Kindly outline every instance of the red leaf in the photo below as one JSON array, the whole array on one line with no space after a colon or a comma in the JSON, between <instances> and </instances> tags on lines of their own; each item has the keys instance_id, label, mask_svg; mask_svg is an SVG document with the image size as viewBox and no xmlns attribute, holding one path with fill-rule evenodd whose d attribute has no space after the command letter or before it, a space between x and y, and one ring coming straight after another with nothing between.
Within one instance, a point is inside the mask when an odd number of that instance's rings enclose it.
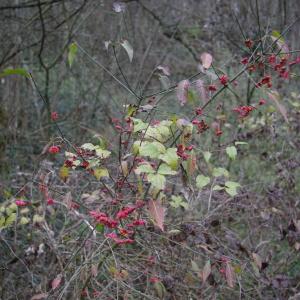
<instances>
[{"instance_id":1,"label":"red leaf","mask_svg":"<svg viewBox=\"0 0 300 300\"><path fill-rule=\"evenodd\" d=\"M164 231L164 222L165 212L166 208L161 205L160 201L156 200L157 201L150 200L149 203L149 213L152 218L155 222L155 225L163 231Z\"/></svg>"},{"instance_id":2,"label":"red leaf","mask_svg":"<svg viewBox=\"0 0 300 300\"><path fill-rule=\"evenodd\" d=\"M187 101L188 97L188 88L189 90L190 82L187 80L183 80L179 82L177 88L177 97L182 107Z\"/></svg>"},{"instance_id":3,"label":"red leaf","mask_svg":"<svg viewBox=\"0 0 300 300\"><path fill-rule=\"evenodd\" d=\"M61 283L62 279L62 275L60 274L52 281L51 286L53 290L57 288Z\"/></svg>"},{"instance_id":4,"label":"red leaf","mask_svg":"<svg viewBox=\"0 0 300 300\"><path fill-rule=\"evenodd\" d=\"M210 67L212 63L213 57L212 58L211 54L205 52L203 53L202 53L200 57L203 67L206 69L210 68Z\"/></svg>"}]
</instances>

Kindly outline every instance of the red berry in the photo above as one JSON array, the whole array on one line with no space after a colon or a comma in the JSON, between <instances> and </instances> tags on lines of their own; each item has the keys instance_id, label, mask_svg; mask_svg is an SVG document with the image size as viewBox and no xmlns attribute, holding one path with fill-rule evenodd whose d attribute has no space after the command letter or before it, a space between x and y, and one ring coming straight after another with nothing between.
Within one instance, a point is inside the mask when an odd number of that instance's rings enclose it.
<instances>
[{"instance_id":1,"label":"red berry","mask_svg":"<svg viewBox=\"0 0 300 300\"><path fill-rule=\"evenodd\" d=\"M51 112L51 119L52 121L56 121L58 118L58 113L54 111L55 112Z\"/></svg>"},{"instance_id":2,"label":"red berry","mask_svg":"<svg viewBox=\"0 0 300 300\"><path fill-rule=\"evenodd\" d=\"M250 48L248 49L252 48L253 44L253 41L250 39L246 39L245 42L246 47Z\"/></svg>"},{"instance_id":3,"label":"red berry","mask_svg":"<svg viewBox=\"0 0 300 300\"><path fill-rule=\"evenodd\" d=\"M59 152L60 151L60 147L58 146L51 146L50 148L49 146L48 152L52 154L55 154Z\"/></svg>"}]
</instances>

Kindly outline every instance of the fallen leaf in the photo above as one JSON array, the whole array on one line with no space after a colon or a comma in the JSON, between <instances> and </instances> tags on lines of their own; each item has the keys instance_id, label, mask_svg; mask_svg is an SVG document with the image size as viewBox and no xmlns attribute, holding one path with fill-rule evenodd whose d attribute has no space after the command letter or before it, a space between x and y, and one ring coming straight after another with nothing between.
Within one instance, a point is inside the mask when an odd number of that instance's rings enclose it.
<instances>
[{"instance_id":1,"label":"fallen leaf","mask_svg":"<svg viewBox=\"0 0 300 300\"><path fill-rule=\"evenodd\" d=\"M256 253L252 253L253 261L254 259L255 264L258 268L260 271L262 268L262 261L261 257L257 254Z\"/></svg>"},{"instance_id":2,"label":"fallen leaf","mask_svg":"<svg viewBox=\"0 0 300 300\"><path fill-rule=\"evenodd\" d=\"M229 287L232 288L234 287L235 278L233 269L230 263L231 262L226 262L226 266L225 273L226 280Z\"/></svg>"},{"instance_id":3,"label":"fallen leaf","mask_svg":"<svg viewBox=\"0 0 300 300\"><path fill-rule=\"evenodd\" d=\"M166 208L161 205L160 201L156 200L157 201L151 200L149 202L149 213L152 218L155 222L155 225L163 231L164 231L164 222L165 212Z\"/></svg>"},{"instance_id":4,"label":"fallen leaf","mask_svg":"<svg viewBox=\"0 0 300 300\"><path fill-rule=\"evenodd\" d=\"M202 281L204 284L211 273L211 265L210 260L208 260L205 265L202 271Z\"/></svg>"},{"instance_id":5,"label":"fallen leaf","mask_svg":"<svg viewBox=\"0 0 300 300\"><path fill-rule=\"evenodd\" d=\"M40 300L45 298L48 297L48 293L39 293L41 294L37 294L32 297L31 296L31 300Z\"/></svg>"}]
</instances>

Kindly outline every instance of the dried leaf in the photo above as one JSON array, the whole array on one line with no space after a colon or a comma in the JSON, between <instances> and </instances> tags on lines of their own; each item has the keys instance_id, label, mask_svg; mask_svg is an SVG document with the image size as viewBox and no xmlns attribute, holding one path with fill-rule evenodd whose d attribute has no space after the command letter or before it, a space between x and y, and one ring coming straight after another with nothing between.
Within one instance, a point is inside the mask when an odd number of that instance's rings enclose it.
<instances>
[{"instance_id":1,"label":"dried leaf","mask_svg":"<svg viewBox=\"0 0 300 300\"><path fill-rule=\"evenodd\" d=\"M109 45L111 44L111 41L109 40L104 42L105 48L108 52Z\"/></svg>"},{"instance_id":2,"label":"dried leaf","mask_svg":"<svg viewBox=\"0 0 300 300\"><path fill-rule=\"evenodd\" d=\"M124 176L127 176L129 172L128 167L128 162L123 160L124 161L121 161L120 167L120 171L122 172Z\"/></svg>"},{"instance_id":3,"label":"dried leaf","mask_svg":"<svg viewBox=\"0 0 300 300\"><path fill-rule=\"evenodd\" d=\"M211 265L210 260L208 260L205 265L202 271L202 280L204 284L211 273Z\"/></svg>"},{"instance_id":4,"label":"dried leaf","mask_svg":"<svg viewBox=\"0 0 300 300\"><path fill-rule=\"evenodd\" d=\"M97 277L98 273L98 268L97 264L95 264L91 266L91 274L95 277Z\"/></svg>"},{"instance_id":5,"label":"dried leaf","mask_svg":"<svg viewBox=\"0 0 300 300\"><path fill-rule=\"evenodd\" d=\"M63 203L65 203L69 210L71 208L72 204L72 197L71 192L68 192L63 198Z\"/></svg>"},{"instance_id":6,"label":"dried leaf","mask_svg":"<svg viewBox=\"0 0 300 300\"><path fill-rule=\"evenodd\" d=\"M39 300L44 299L48 297L48 293L39 293L41 294L37 294L31 297L31 300Z\"/></svg>"},{"instance_id":7,"label":"dried leaf","mask_svg":"<svg viewBox=\"0 0 300 300\"><path fill-rule=\"evenodd\" d=\"M200 268L199 267L195 261L191 260L192 269L194 272L199 273L200 272Z\"/></svg>"},{"instance_id":8,"label":"dried leaf","mask_svg":"<svg viewBox=\"0 0 300 300\"><path fill-rule=\"evenodd\" d=\"M287 123L289 123L287 115L287 111L285 107L279 102L279 95L277 91L271 91L269 92L268 93L269 99L271 99L275 104L278 110L281 114Z\"/></svg>"},{"instance_id":9,"label":"dried leaf","mask_svg":"<svg viewBox=\"0 0 300 300\"><path fill-rule=\"evenodd\" d=\"M213 58L212 58L211 54L205 52L203 53L202 53L200 57L202 64L202 66L206 69L210 68L210 67L212 63Z\"/></svg>"},{"instance_id":10,"label":"dried leaf","mask_svg":"<svg viewBox=\"0 0 300 300\"><path fill-rule=\"evenodd\" d=\"M260 271L262 268L262 261L261 257L257 254L256 253L252 253L253 261L254 259L255 264L258 268Z\"/></svg>"},{"instance_id":11,"label":"dried leaf","mask_svg":"<svg viewBox=\"0 0 300 300\"><path fill-rule=\"evenodd\" d=\"M124 12L126 8L126 4L122 2L118 1L117 1L113 3L113 10L118 13Z\"/></svg>"},{"instance_id":12,"label":"dried leaf","mask_svg":"<svg viewBox=\"0 0 300 300\"><path fill-rule=\"evenodd\" d=\"M133 49L131 45L127 40L123 40L121 43L121 46L124 48L128 55L130 62L132 62L133 56Z\"/></svg>"},{"instance_id":13,"label":"dried leaf","mask_svg":"<svg viewBox=\"0 0 300 300\"><path fill-rule=\"evenodd\" d=\"M61 274L57 274L59 275L52 281L51 286L53 290L57 288L61 283L62 279L62 275Z\"/></svg>"},{"instance_id":14,"label":"dried leaf","mask_svg":"<svg viewBox=\"0 0 300 300\"><path fill-rule=\"evenodd\" d=\"M188 99L188 91L190 84L191 83L187 80L183 80L179 82L177 86L177 97L179 102L181 106L185 105Z\"/></svg>"},{"instance_id":15,"label":"dried leaf","mask_svg":"<svg viewBox=\"0 0 300 300\"><path fill-rule=\"evenodd\" d=\"M230 288L233 288L234 286L235 280L234 271L230 263L231 262L226 262L226 266L225 273L227 283Z\"/></svg>"},{"instance_id":16,"label":"dried leaf","mask_svg":"<svg viewBox=\"0 0 300 300\"><path fill-rule=\"evenodd\" d=\"M164 75L169 76L170 76L170 70L168 66L162 66L160 65L156 68L161 71L162 71Z\"/></svg>"},{"instance_id":17,"label":"dried leaf","mask_svg":"<svg viewBox=\"0 0 300 300\"><path fill-rule=\"evenodd\" d=\"M208 99L206 89L205 89L203 80L199 79L197 80L196 80L195 84L201 99L203 103L206 103Z\"/></svg>"},{"instance_id":18,"label":"dried leaf","mask_svg":"<svg viewBox=\"0 0 300 300\"><path fill-rule=\"evenodd\" d=\"M153 201L155 200L150 200L149 203L149 213L151 217L155 222L155 225L163 231L164 231L164 220L166 208L162 206L159 200Z\"/></svg>"}]
</instances>

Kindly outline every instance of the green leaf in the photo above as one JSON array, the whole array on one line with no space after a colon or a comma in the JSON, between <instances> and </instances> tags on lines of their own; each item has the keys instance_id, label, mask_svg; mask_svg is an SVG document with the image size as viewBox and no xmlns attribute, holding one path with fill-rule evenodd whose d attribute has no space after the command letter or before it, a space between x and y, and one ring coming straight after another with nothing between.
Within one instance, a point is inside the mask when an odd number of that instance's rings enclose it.
<instances>
[{"instance_id":1,"label":"green leaf","mask_svg":"<svg viewBox=\"0 0 300 300\"><path fill-rule=\"evenodd\" d=\"M151 174L155 173L155 171L152 166L148 163L144 163L142 164L141 164L135 169L135 173L139 175L139 174L144 173Z\"/></svg>"},{"instance_id":2,"label":"green leaf","mask_svg":"<svg viewBox=\"0 0 300 300\"><path fill-rule=\"evenodd\" d=\"M224 187L222 187L219 185L215 185L212 190L215 191L225 190L224 189Z\"/></svg>"},{"instance_id":3,"label":"green leaf","mask_svg":"<svg viewBox=\"0 0 300 300\"><path fill-rule=\"evenodd\" d=\"M69 168L64 166L62 166L59 170L59 177L64 181L66 181L67 177L68 179L69 173Z\"/></svg>"},{"instance_id":4,"label":"green leaf","mask_svg":"<svg viewBox=\"0 0 300 300\"><path fill-rule=\"evenodd\" d=\"M145 138L150 139L151 139L162 142L165 140L156 128L152 126L149 126L146 131L145 134Z\"/></svg>"},{"instance_id":5,"label":"green leaf","mask_svg":"<svg viewBox=\"0 0 300 300\"><path fill-rule=\"evenodd\" d=\"M111 152L107 150L101 149L100 146L96 146L95 150L97 155L98 156L102 159L104 159L110 156Z\"/></svg>"},{"instance_id":6,"label":"green leaf","mask_svg":"<svg viewBox=\"0 0 300 300\"><path fill-rule=\"evenodd\" d=\"M24 225L28 224L30 221L30 219L26 217L21 217L20 222L19 220L19 224Z\"/></svg>"},{"instance_id":7,"label":"green leaf","mask_svg":"<svg viewBox=\"0 0 300 300\"><path fill-rule=\"evenodd\" d=\"M134 128L133 132L135 133L146 129L149 125L150 124L146 123L139 119L133 118L130 119L132 120L134 124Z\"/></svg>"},{"instance_id":8,"label":"green leaf","mask_svg":"<svg viewBox=\"0 0 300 300\"><path fill-rule=\"evenodd\" d=\"M70 67L72 67L74 60L78 50L77 44L76 43L72 43L69 47L68 58L68 62Z\"/></svg>"},{"instance_id":9,"label":"green leaf","mask_svg":"<svg viewBox=\"0 0 300 300\"><path fill-rule=\"evenodd\" d=\"M282 43L285 43L284 39L280 32L275 30L273 30L272 33L272 37L273 37Z\"/></svg>"},{"instance_id":10,"label":"green leaf","mask_svg":"<svg viewBox=\"0 0 300 300\"><path fill-rule=\"evenodd\" d=\"M245 142L237 141L236 140L235 145L246 145L249 143Z\"/></svg>"},{"instance_id":11,"label":"green leaf","mask_svg":"<svg viewBox=\"0 0 300 300\"><path fill-rule=\"evenodd\" d=\"M204 158L206 162L207 163L208 163L212 155L212 153L207 151L204 151L203 154Z\"/></svg>"},{"instance_id":12,"label":"green leaf","mask_svg":"<svg viewBox=\"0 0 300 300\"><path fill-rule=\"evenodd\" d=\"M229 195L233 197L234 196L238 194L237 192L237 188L240 187L240 184L236 182L228 181L226 181L225 184L225 190Z\"/></svg>"},{"instance_id":13,"label":"green leaf","mask_svg":"<svg viewBox=\"0 0 300 300\"><path fill-rule=\"evenodd\" d=\"M4 216L0 216L0 228L4 227L5 225L5 217Z\"/></svg>"},{"instance_id":14,"label":"green leaf","mask_svg":"<svg viewBox=\"0 0 300 300\"><path fill-rule=\"evenodd\" d=\"M121 46L124 48L128 55L130 62L132 62L133 56L133 49L129 42L127 40L123 40L121 43Z\"/></svg>"},{"instance_id":15,"label":"green leaf","mask_svg":"<svg viewBox=\"0 0 300 300\"><path fill-rule=\"evenodd\" d=\"M227 177L229 176L229 172L225 169L220 167L216 168L214 168L212 174L215 177L220 177L222 176Z\"/></svg>"},{"instance_id":16,"label":"green leaf","mask_svg":"<svg viewBox=\"0 0 300 300\"><path fill-rule=\"evenodd\" d=\"M160 155L161 154L165 152L165 148L164 145L158 142L152 142L150 143L143 143L140 148L139 151L140 155L143 156L148 156L151 158L158 158Z\"/></svg>"},{"instance_id":17,"label":"green leaf","mask_svg":"<svg viewBox=\"0 0 300 300\"><path fill-rule=\"evenodd\" d=\"M40 215L36 214L33 216L33 223L40 223L44 221L44 217Z\"/></svg>"},{"instance_id":18,"label":"green leaf","mask_svg":"<svg viewBox=\"0 0 300 300\"><path fill-rule=\"evenodd\" d=\"M152 184L152 186L159 190L163 190L165 187L166 180L165 176L164 176L160 174L148 174L147 177L148 181Z\"/></svg>"},{"instance_id":19,"label":"green leaf","mask_svg":"<svg viewBox=\"0 0 300 300\"><path fill-rule=\"evenodd\" d=\"M96 146L91 143L86 143L82 145L81 145L80 149L81 148L85 150L91 150L89 151L95 150L95 148Z\"/></svg>"},{"instance_id":20,"label":"green leaf","mask_svg":"<svg viewBox=\"0 0 300 300\"><path fill-rule=\"evenodd\" d=\"M155 282L154 285L154 287L159 298L160 299L164 299L167 292L165 287L162 282L158 281L160 282Z\"/></svg>"},{"instance_id":21,"label":"green leaf","mask_svg":"<svg viewBox=\"0 0 300 300\"><path fill-rule=\"evenodd\" d=\"M97 180L99 180L103 177L109 177L109 173L107 169L105 168L97 168L95 169L94 170L94 176L95 176Z\"/></svg>"},{"instance_id":22,"label":"green leaf","mask_svg":"<svg viewBox=\"0 0 300 300\"><path fill-rule=\"evenodd\" d=\"M160 159L165 162L174 170L177 168L178 164L178 158L179 158L177 154L177 149L175 148L168 148L165 153L159 156L159 160Z\"/></svg>"},{"instance_id":23,"label":"green leaf","mask_svg":"<svg viewBox=\"0 0 300 300\"><path fill-rule=\"evenodd\" d=\"M10 226L11 224L15 222L16 218L16 213L11 213L7 219L6 219L5 223L5 227Z\"/></svg>"},{"instance_id":24,"label":"green leaf","mask_svg":"<svg viewBox=\"0 0 300 300\"><path fill-rule=\"evenodd\" d=\"M177 208L182 207L186 209L188 208L188 204L187 202L183 200L181 196L177 196L174 195L171 197L172 201L170 203L171 206L175 208Z\"/></svg>"},{"instance_id":25,"label":"green leaf","mask_svg":"<svg viewBox=\"0 0 300 300\"><path fill-rule=\"evenodd\" d=\"M204 187L210 183L210 178L203 175L198 175L196 178L196 184L197 188L201 190Z\"/></svg>"},{"instance_id":26,"label":"green leaf","mask_svg":"<svg viewBox=\"0 0 300 300\"><path fill-rule=\"evenodd\" d=\"M237 150L235 146L229 146L226 148L226 152L230 159L235 160L235 159L237 155Z\"/></svg>"},{"instance_id":27,"label":"green leaf","mask_svg":"<svg viewBox=\"0 0 300 300\"><path fill-rule=\"evenodd\" d=\"M177 172L172 170L170 166L164 163L160 165L158 170L157 173L163 175L176 175L177 173Z\"/></svg>"},{"instance_id":28,"label":"green leaf","mask_svg":"<svg viewBox=\"0 0 300 300\"><path fill-rule=\"evenodd\" d=\"M95 228L97 232L104 233L104 225L102 224L97 224Z\"/></svg>"},{"instance_id":29,"label":"green leaf","mask_svg":"<svg viewBox=\"0 0 300 300\"><path fill-rule=\"evenodd\" d=\"M19 75L23 76L27 78L30 78L30 76L28 72L23 68L9 68L5 69L1 74L0 72L0 78L3 77L11 75Z\"/></svg>"},{"instance_id":30,"label":"green leaf","mask_svg":"<svg viewBox=\"0 0 300 300\"><path fill-rule=\"evenodd\" d=\"M196 92L194 90L190 89L188 91L188 102L193 103L194 103L198 100L198 96Z\"/></svg>"}]
</instances>

